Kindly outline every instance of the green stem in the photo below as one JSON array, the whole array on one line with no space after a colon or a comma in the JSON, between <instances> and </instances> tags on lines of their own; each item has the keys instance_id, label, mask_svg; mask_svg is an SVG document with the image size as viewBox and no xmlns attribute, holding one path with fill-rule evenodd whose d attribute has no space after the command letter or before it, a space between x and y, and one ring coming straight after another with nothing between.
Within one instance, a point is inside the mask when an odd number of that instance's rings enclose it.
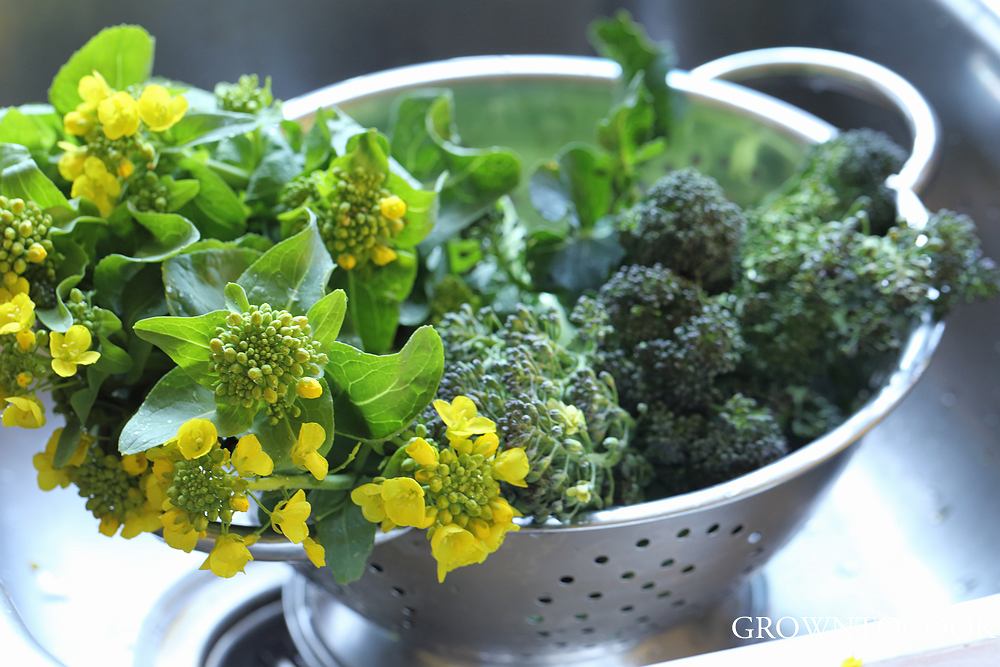
<instances>
[{"instance_id":1,"label":"green stem","mask_svg":"<svg viewBox=\"0 0 1000 667\"><path fill-rule=\"evenodd\" d=\"M249 489L259 491L272 491L286 489L315 489L335 491L351 490L356 482L354 475L340 474L329 475L324 480L317 480L311 475L302 475L274 475L257 479L249 483Z\"/></svg>"}]
</instances>

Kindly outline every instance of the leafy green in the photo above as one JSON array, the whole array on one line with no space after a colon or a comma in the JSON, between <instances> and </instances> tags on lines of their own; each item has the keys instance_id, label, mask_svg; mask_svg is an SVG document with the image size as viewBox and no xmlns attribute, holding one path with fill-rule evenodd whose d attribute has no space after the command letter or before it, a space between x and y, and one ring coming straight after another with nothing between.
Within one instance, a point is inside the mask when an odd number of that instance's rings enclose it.
<instances>
[{"instance_id":1,"label":"leafy green","mask_svg":"<svg viewBox=\"0 0 1000 667\"><path fill-rule=\"evenodd\" d=\"M309 310L307 315L312 331L312 337L319 343L322 350L328 349L336 340L341 328L347 310L347 299L344 291L339 289L331 292L315 303Z\"/></svg>"},{"instance_id":2,"label":"leafy green","mask_svg":"<svg viewBox=\"0 0 1000 667\"><path fill-rule=\"evenodd\" d=\"M382 353L392 349L400 315L399 306L411 292L417 275L416 255L412 252L399 250L397 259L384 267L370 265L346 272L346 287L351 320L366 349L371 352Z\"/></svg>"},{"instance_id":3,"label":"leafy green","mask_svg":"<svg viewBox=\"0 0 1000 667\"><path fill-rule=\"evenodd\" d=\"M137 411L125 425L120 435L118 449L123 454L135 454L163 444L175 438L179 427L189 420L195 418L202 418L215 421L215 397L212 391L196 383L180 368L175 368L162 377L153 388Z\"/></svg>"},{"instance_id":4,"label":"leafy green","mask_svg":"<svg viewBox=\"0 0 1000 667\"><path fill-rule=\"evenodd\" d=\"M203 315L192 317L155 317L142 320L134 324L134 331L139 337L163 350L181 369L185 370L192 379L207 386L211 379L209 371L211 354L209 344L217 328L223 326L229 311L225 310L217 310Z\"/></svg>"},{"instance_id":5,"label":"leafy green","mask_svg":"<svg viewBox=\"0 0 1000 667\"><path fill-rule=\"evenodd\" d=\"M250 301L257 304L268 303L274 308L285 309L295 313L304 313L324 296L334 266L313 219L301 232L279 243L265 253L241 275L237 282L246 289Z\"/></svg>"},{"instance_id":6,"label":"leafy green","mask_svg":"<svg viewBox=\"0 0 1000 667\"><path fill-rule=\"evenodd\" d=\"M262 255L258 251L233 245L223 247L198 250L177 255L164 262L163 275L168 310L175 316L192 316L225 308L223 290L227 283L236 281L249 266Z\"/></svg>"},{"instance_id":7,"label":"leafy green","mask_svg":"<svg viewBox=\"0 0 1000 667\"><path fill-rule=\"evenodd\" d=\"M142 27L131 25L122 25L104 29L71 56L67 63L60 68L49 89L49 101L61 115L74 109L82 100L78 92L78 85L81 78L95 71L101 74L112 88L120 90L147 80L151 74L154 51L154 40Z\"/></svg>"},{"instance_id":8,"label":"leafy green","mask_svg":"<svg viewBox=\"0 0 1000 667\"><path fill-rule=\"evenodd\" d=\"M234 239L245 231L248 211L238 196L223 178L199 160L192 158L187 158L180 161L181 168L188 172L198 181L199 191L185 211L191 211L190 217L199 222L199 226L207 236L224 240Z\"/></svg>"},{"instance_id":9,"label":"leafy green","mask_svg":"<svg viewBox=\"0 0 1000 667\"><path fill-rule=\"evenodd\" d=\"M321 378L320 382L323 387L323 394L317 399L298 399L296 404L302 411L296 418L286 411L277 422L272 424L268 415L264 412L258 413L254 429L264 449L274 461L276 471L289 471L296 470L290 459L290 453L298 437L301 425L305 423L316 423L323 427L326 435L325 441L317 450L324 455L329 453L334 441L334 405L327 381Z\"/></svg>"},{"instance_id":10,"label":"leafy green","mask_svg":"<svg viewBox=\"0 0 1000 667\"><path fill-rule=\"evenodd\" d=\"M3 142L0 146L0 194L10 197L19 197L23 199L33 201L44 210L53 207L69 208L69 203L58 188L38 167L27 148L21 145Z\"/></svg>"},{"instance_id":11,"label":"leafy green","mask_svg":"<svg viewBox=\"0 0 1000 667\"><path fill-rule=\"evenodd\" d=\"M361 508L351 503L346 503L341 511L336 512L321 520L317 526L317 536L320 543L324 548L328 567L332 572L336 583L343 584L359 579L364 572L365 565L374 545L375 524L367 521L361 512Z\"/></svg>"},{"instance_id":12,"label":"leafy green","mask_svg":"<svg viewBox=\"0 0 1000 667\"><path fill-rule=\"evenodd\" d=\"M334 342L328 353L330 359L326 370L333 394L334 407L337 415L337 433L358 440L375 441L387 439L405 428L424 408L435 394L443 371L444 359L441 339L432 327L418 328L398 353L384 356L378 356L362 352L344 343Z\"/></svg>"}]
</instances>

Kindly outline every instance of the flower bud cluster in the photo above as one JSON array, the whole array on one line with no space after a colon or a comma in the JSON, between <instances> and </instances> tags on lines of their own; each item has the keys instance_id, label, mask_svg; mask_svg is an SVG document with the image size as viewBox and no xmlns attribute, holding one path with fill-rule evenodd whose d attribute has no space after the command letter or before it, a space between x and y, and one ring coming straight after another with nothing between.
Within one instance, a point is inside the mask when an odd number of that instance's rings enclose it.
<instances>
[{"instance_id":1,"label":"flower bud cluster","mask_svg":"<svg viewBox=\"0 0 1000 667\"><path fill-rule=\"evenodd\" d=\"M474 453L459 453L451 449L445 449L440 452L438 464L432 468L417 469L419 465L411 459L404 460L402 469L406 472L415 471L414 477L426 488L428 506L437 509L437 521L444 524L454 523L465 528L471 519L479 519L490 524L494 516L489 503L500 496L500 486L493 474L493 459Z\"/></svg>"},{"instance_id":2,"label":"flower bud cluster","mask_svg":"<svg viewBox=\"0 0 1000 667\"><path fill-rule=\"evenodd\" d=\"M221 109L227 111L253 114L270 107L273 102L270 77L266 77L262 87L258 75L254 74L245 74L240 76L236 83L219 83L215 88L215 92L217 103Z\"/></svg>"},{"instance_id":3,"label":"flower bud cluster","mask_svg":"<svg viewBox=\"0 0 1000 667\"><path fill-rule=\"evenodd\" d=\"M196 531L204 531L210 522L222 521L227 524L231 522L233 513L232 498L246 494L247 481L225 469L229 462L229 451L215 446L207 455L189 460L180 460L174 463L174 470L166 495L172 505L187 512L189 517L194 517L192 524Z\"/></svg>"},{"instance_id":4,"label":"flower bud cluster","mask_svg":"<svg viewBox=\"0 0 1000 667\"><path fill-rule=\"evenodd\" d=\"M54 263L49 259L53 254L53 244L50 238L52 223L51 217L43 212L34 202L0 196L0 277L6 285L13 285L17 279L28 274L29 281L36 278L46 278L51 282L55 280Z\"/></svg>"},{"instance_id":5,"label":"flower bud cluster","mask_svg":"<svg viewBox=\"0 0 1000 667\"><path fill-rule=\"evenodd\" d=\"M113 520L119 523L126 521L126 513L137 509L145 503L145 496L140 488L139 478L128 474L124 468L120 457L104 453L99 447L91 447L82 465L72 470L72 480L77 486L79 495L86 499L86 508L97 518L103 520Z\"/></svg>"},{"instance_id":6,"label":"flower bud cluster","mask_svg":"<svg viewBox=\"0 0 1000 667\"><path fill-rule=\"evenodd\" d=\"M168 189L154 172L148 171L129 181L127 199L138 211L166 212L169 199L169 193Z\"/></svg>"},{"instance_id":7,"label":"flower bud cluster","mask_svg":"<svg viewBox=\"0 0 1000 667\"><path fill-rule=\"evenodd\" d=\"M335 166L329 173L330 180L327 184L329 209L320 218L320 233L330 253L342 267L348 270L371 261L380 266L391 262L396 256L390 247L391 241L404 227L405 204L384 187L385 174L357 169L349 171Z\"/></svg>"},{"instance_id":8,"label":"flower bud cluster","mask_svg":"<svg viewBox=\"0 0 1000 667\"><path fill-rule=\"evenodd\" d=\"M212 370L219 376L215 388L217 398L231 401L247 408L259 407L263 403L275 422L288 410L296 417L299 409L293 404L298 383L320 376L328 359L314 339L306 316L292 316L288 311L273 309L268 303L259 306L253 305L245 313L232 313L210 342Z\"/></svg>"}]
</instances>

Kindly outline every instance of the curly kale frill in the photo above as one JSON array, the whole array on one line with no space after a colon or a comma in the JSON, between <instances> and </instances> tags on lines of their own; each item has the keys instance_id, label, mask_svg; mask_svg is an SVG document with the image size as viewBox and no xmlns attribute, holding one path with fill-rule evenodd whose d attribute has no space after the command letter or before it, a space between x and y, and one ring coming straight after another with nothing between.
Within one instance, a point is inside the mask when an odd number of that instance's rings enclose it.
<instances>
[{"instance_id":1,"label":"curly kale frill","mask_svg":"<svg viewBox=\"0 0 1000 667\"><path fill-rule=\"evenodd\" d=\"M661 403L650 405L638 420L638 437L644 446L647 457L658 466L655 490L665 495L681 493L723 482L759 468L786 454L788 450L786 441L771 411L739 393L703 412L685 414L676 412Z\"/></svg>"},{"instance_id":2,"label":"curly kale frill","mask_svg":"<svg viewBox=\"0 0 1000 667\"><path fill-rule=\"evenodd\" d=\"M740 208L729 201L715 180L692 169L682 169L671 173L656 182L640 202L620 214L616 221L620 241L625 250L627 262L645 265L661 264L711 290L726 288L732 281L735 254L746 221Z\"/></svg>"},{"instance_id":3,"label":"curly kale frill","mask_svg":"<svg viewBox=\"0 0 1000 667\"><path fill-rule=\"evenodd\" d=\"M445 315L437 328L444 344L447 367L437 394L446 398L464 394L473 399L482 414L496 421L502 447L524 447L532 465L527 488L512 489L516 509L540 522L551 516L566 522L581 511L603 508L617 502L637 502L643 499L643 488L650 479L650 467L629 448L633 419L619 406L613 379L593 368L589 353L571 350L558 343L561 334L558 316L553 313L520 307L505 319L487 307L477 312L467 305L458 311ZM428 411L424 419L433 432L443 430L435 414Z\"/></svg>"}]
</instances>

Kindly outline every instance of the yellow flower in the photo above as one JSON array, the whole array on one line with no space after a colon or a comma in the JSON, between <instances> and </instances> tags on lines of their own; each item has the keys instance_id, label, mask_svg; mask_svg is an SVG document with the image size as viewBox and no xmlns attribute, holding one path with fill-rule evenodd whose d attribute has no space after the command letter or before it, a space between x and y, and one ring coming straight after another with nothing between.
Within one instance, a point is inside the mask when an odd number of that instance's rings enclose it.
<instances>
[{"instance_id":1,"label":"yellow flower","mask_svg":"<svg viewBox=\"0 0 1000 667\"><path fill-rule=\"evenodd\" d=\"M48 254L44 247L39 243L36 242L31 245L25 254L26 261L36 264L44 262Z\"/></svg>"},{"instance_id":2,"label":"yellow flower","mask_svg":"<svg viewBox=\"0 0 1000 667\"><path fill-rule=\"evenodd\" d=\"M454 398L451 403L438 399L433 402L433 406L447 427L446 435L453 446L457 443L476 435L496 432L496 424L488 418L479 416L475 403L469 398L461 395Z\"/></svg>"},{"instance_id":3,"label":"yellow flower","mask_svg":"<svg viewBox=\"0 0 1000 667\"><path fill-rule=\"evenodd\" d=\"M400 220L405 216L407 209L407 205L399 196L391 195L380 200L379 205L380 213L386 218L392 221L396 221Z\"/></svg>"},{"instance_id":4,"label":"yellow flower","mask_svg":"<svg viewBox=\"0 0 1000 667\"><path fill-rule=\"evenodd\" d=\"M321 568L326 565L325 556L325 550L323 546L308 536L303 542L303 547L308 558L313 565L317 568Z\"/></svg>"},{"instance_id":5,"label":"yellow flower","mask_svg":"<svg viewBox=\"0 0 1000 667\"><path fill-rule=\"evenodd\" d=\"M33 380L31 373L25 372L21 372L16 376L16 380L17 384L20 388L25 389L30 386Z\"/></svg>"},{"instance_id":6,"label":"yellow flower","mask_svg":"<svg viewBox=\"0 0 1000 667\"><path fill-rule=\"evenodd\" d=\"M496 433L486 433L476 439L472 445L471 450L473 454L481 455L486 458L492 457L496 452L499 445L499 438Z\"/></svg>"},{"instance_id":7,"label":"yellow flower","mask_svg":"<svg viewBox=\"0 0 1000 667\"><path fill-rule=\"evenodd\" d=\"M71 377L76 374L78 365L87 365L94 364L101 356L99 352L89 350L92 342L91 332L85 326L75 324L70 327L66 333L52 332L49 338L49 345L52 358L51 365L56 374L62 377Z\"/></svg>"},{"instance_id":8,"label":"yellow flower","mask_svg":"<svg viewBox=\"0 0 1000 667\"><path fill-rule=\"evenodd\" d=\"M387 246L380 244L376 244L371 249L371 256L373 263L379 266L384 266L396 260L398 256L395 250Z\"/></svg>"},{"instance_id":9,"label":"yellow flower","mask_svg":"<svg viewBox=\"0 0 1000 667\"><path fill-rule=\"evenodd\" d=\"M134 173L135 167L131 160L124 158L119 162L117 169L117 173L119 177L126 179Z\"/></svg>"},{"instance_id":10,"label":"yellow flower","mask_svg":"<svg viewBox=\"0 0 1000 667\"><path fill-rule=\"evenodd\" d=\"M437 449L433 447L423 438L416 437L412 439L406 447L406 453L421 466L432 466L437 465L439 458Z\"/></svg>"},{"instance_id":11,"label":"yellow flower","mask_svg":"<svg viewBox=\"0 0 1000 667\"><path fill-rule=\"evenodd\" d=\"M184 458L189 460L196 459L207 454L218 441L218 434L215 426L209 419L195 418L184 423L179 429L177 435L177 445Z\"/></svg>"},{"instance_id":12,"label":"yellow flower","mask_svg":"<svg viewBox=\"0 0 1000 667\"><path fill-rule=\"evenodd\" d=\"M529 461L524 448L517 447L506 450L497 455L494 464L494 474L496 478L518 487L526 487L525 478L530 469Z\"/></svg>"},{"instance_id":13,"label":"yellow flower","mask_svg":"<svg viewBox=\"0 0 1000 667\"><path fill-rule=\"evenodd\" d=\"M290 453L291 461L297 466L309 470L317 480L324 480L329 468L328 460L316 451L325 443L326 437L325 431L319 423L309 422L301 425L297 440Z\"/></svg>"},{"instance_id":14,"label":"yellow flower","mask_svg":"<svg viewBox=\"0 0 1000 667\"><path fill-rule=\"evenodd\" d=\"M29 352L35 347L36 339L36 334L30 330L24 330L16 333L16 339L20 350L24 352Z\"/></svg>"},{"instance_id":15,"label":"yellow flower","mask_svg":"<svg viewBox=\"0 0 1000 667\"><path fill-rule=\"evenodd\" d=\"M411 477L398 477L383 481L381 488L381 493L386 515L394 524L401 526L410 526L420 528L428 528L427 515L425 504L425 492L419 483Z\"/></svg>"},{"instance_id":16,"label":"yellow flower","mask_svg":"<svg viewBox=\"0 0 1000 667\"><path fill-rule=\"evenodd\" d=\"M91 75L86 75L79 80L78 85L78 93L83 100L83 102L80 106L85 109L95 109L100 102L112 95L112 90L100 73L94 70Z\"/></svg>"},{"instance_id":17,"label":"yellow flower","mask_svg":"<svg viewBox=\"0 0 1000 667\"><path fill-rule=\"evenodd\" d=\"M307 377L299 380L296 386L296 390L299 397L306 399L314 399L322 396L323 390L321 383L313 377Z\"/></svg>"},{"instance_id":18,"label":"yellow flower","mask_svg":"<svg viewBox=\"0 0 1000 667\"><path fill-rule=\"evenodd\" d=\"M12 272L10 272L4 276L3 284L0 284L0 305L8 303L16 296L20 294L28 295L30 289L30 285L26 279L17 275Z\"/></svg>"},{"instance_id":19,"label":"yellow flower","mask_svg":"<svg viewBox=\"0 0 1000 667\"><path fill-rule=\"evenodd\" d=\"M102 215L106 216L110 213L121 192L121 186L117 178L110 173L102 160L94 156L89 156L83 162L83 173L74 180L71 190L71 197L85 197L96 205Z\"/></svg>"},{"instance_id":20,"label":"yellow flower","mask_svg":"<svg viewBox=\"0 0 1000 667\"><path fill-rule=\"evenodd\" d=\"M100 101L97 107L98 114L105 136L109 139L114 140L135 134L138 130L140 121L138 102L125 92L116 92Z\"/></svg>"},{"instance_id":21,"label":"yellow flower","mask_svg":"<svg viewBox=\"0 0 1000 667\"><path fill-rule=\"evenodd\" d=\"M504 498L495 498L490 504L493 515L493 522L489 528L489 535L483 540L490 553L497 551L503 543L506 533L517 531L521 528L513 522L514 516L520 516L519 512L512 508Z\"/></svg>"},{"instance_id":22,"label":"yellow flower","mask_svg":"<svg viewBox=\"0 0 1000 667\"><path fill-rule=\"evenodd\" d=\"M64 130L67 134L75 136L84 136L94 127L94 119L92 115L77 110L73 110L64 115Z\"/></svg>"},{"instance_id":23,"label":"yellow flower","mask_svg":"<svg viewBox=\"0 0 1000 667\"><path fill-rule=\"evenodd\" d=\"M292 542L296 544L303 542L309 535L309 530L306 522L311 512L311 504L306 500L304 491L300 489L289 500L278 503L272 513L271 520L273 528Z\"/></svg>"},{"instance_id":24,"label":"yellow flower","mask_svg":"<svg viewBox=\"0 0 1000 667\"><path fill-rule=\"evenodd\" d=\"M230 507L234 510L240 512L245 512L249 511L249 501L246 495L236 495L231 498L230 503Z\"/></svg>"},{"instance_id":25,"label":"yellow flower","mask_svg":"<svg viewBox=\"0 0 1000 667\"><path fill-rule=\"evenodd\" d=\"M263 449L261 444L256 436L251 434L241 437L233 451L232 463L241 477L257 476L261 477L271 475L274 467L273 460Z\"/></svg>"},{"instance_id":26,"label":"yellow flower","mask_svg":"<svg viewBox=\"0 0 1000 667\"><path fill-rule=\"evenodd\" d=\"M85 150L79 148L73 144L68 142L59 142L59 146L64 150L58 161L58 170L61 176L70 183L84 173L84 164L87 158L87 154Z\"/></svg>"},{"instance_id":27,"label":"yellow flower","mask_svg":"<svg viewBox=\"0 0 1000 667\"><path fill-rule=\"evenodd\" d=\"M219 577L230 578L244 571L246 564L254 559L247 547L253 544L257 538L252 536L246 538L233 533L227 533L219 536L212 550L200 568L204 570L209 570Z\"/></svg>"},{"instance_id":28,"label":"yellow flower","mask_svg":"<svg viewBox=\"0 0 1000 667\"><path fill-rule=\"evenodd\" d=\"M151 533L161 529L160 513L157 508L147 501L136 509L128 510L125 516L125 520L122 526L121 536L125 539L131 539L143 533ZM136 488L136 494L142 494Z\"/></svg>"},{"instance_id":29,"label":"yellow flower","mask_svg":"<svg viewBox=\"0 0 1000 667\"><path fill-rule=\"evenodd\" d=\"M108 537L113 537L117 532L121 524L119 520L113 516L109 515L101 517L99 524L99 532Z\"/></svg>"},{"instance_id":30,"label":"yellow flower","mask_svg":"<svg viewBox=\"0 0 1000 667\"><path fill-rule=\"evenodd\" d=\"M484 543L467 530L455 524L450 524L436 528L431 539L432 554L437 562L437 574L439 582L443 583L448 572L463 566L481 563L486 559L489 553Z\"/></svg>"},{"instance_id":31,"label":"yellow flower","mask_svg":"<svg viewBox=\"0 0 1000 667\"><path fill-rule=\"evenodd\" d=\"M160 85L152 84L145 87L138 101L139 114L143 122L148 126L151 131L160 132L167 130L179 121L187 111L188 105L186 98L180 95L171 96L167 89Z\"/></svg>"},{"instance_id":32,"label":"yellow flower","mask_svg":"<svg viewBox=\"0 0 1000 667\"><path fill-rule=\"evenodd\" d=\"M0 335L14 334L31 329L35 322L34 302L25 293L18 293L5 303L0 304Z\"/></svg>"},{"instance_id":33,"label":"yellow flower","mask_svg":"<svg viewBox=\"0 0 1000 667\"><path fill-rule=\"evenodd\" d=\"M10 396L5 399L8 404L2 415L2 423L4 427L39 428L45 424L44 409L38 399L32 396Z\"/></svg>"},{"instance_id":34,"label":"yellow flower","mask_svg":"<svg viewBox=\"0 0 1000 667\"><path fill-rule=\"evenodd\" d=\"M57 445L63 431L60 427L54 431L48 442L44 451L34 455L32 461L33 465L37 472L37 483L39 488L44 491L50 491L57 487L65 488L70 482L68 468L54 468L54 461Z\"/></svg>"},{"instance_id":35,"label":"yellow flower","mask_svg":"<svg viewBox=\"0 0 1000 667\"><path fill-rule=\"evenodd\" d=\"M190 522L185 511L174 508L164 513L159 517L163 528L163 537L169 546L189 553L194 549L198 541L206 533L197 531Z\"/></svg>"},{"instance_id":36,"label":"yellow flower","mask_svg":"<svg viewBox=\"0 0 1000 667\"><path fill-rule=\"evenodd\" d=\"M861 660L854 657L849 657L843 661L841 667L863 667L863 664Z\"/></svg>"},{"instance_id":37,"label":"yellow flower","mask_svg":"<svg viewBox=\"0 0 1000 667\"><path fill-rule=\"evenodd\" d=\"M367 521L374 523L382 523L386 518L386 514L384 502L382 498L381 484L367 483L352 490L351 495L351 499L354 504L361 507L363 515Z\"/></svg>"},{"instance_id":38,"label":"yellow flower","mask_svg":"<svg viewBox=\"0 0 1000 667\"><path fill-rule=\"evenodd\" d=\"M141 453L137 454L127 455L122 457L122 467L128 475L135 477L144 473L148 467L148 460L144 454Z\"/></svg>"},{"instance_id":39,"label":"yellow flower","mask_svg":"<svg viewBox=\"0 0 1000 667\"><path fill-rule=\"evenodd\" d=\"M336 260L338 265L345 270L352 270L357 264L357 259L350 253L339 254Z\"/></svg>"}]
</instances>

